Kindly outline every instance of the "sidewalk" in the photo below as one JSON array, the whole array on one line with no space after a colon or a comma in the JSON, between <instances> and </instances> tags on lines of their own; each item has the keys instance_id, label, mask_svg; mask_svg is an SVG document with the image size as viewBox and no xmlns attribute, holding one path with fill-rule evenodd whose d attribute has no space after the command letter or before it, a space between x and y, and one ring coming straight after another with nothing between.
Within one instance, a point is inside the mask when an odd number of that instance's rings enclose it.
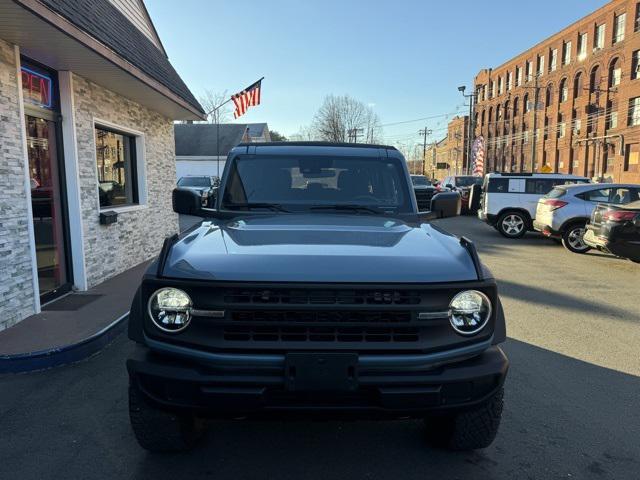
<instances>
[{"instance_id":1,"label":"sidewalk","mask_svg":"<svg viewBox=\"0 0 640 480\"><path fill-rule=\"evenodd\" d=\"M72 293L44 306L41 313L29 317L12 327L0 332L0 373L14 373L49 368L78 361L94 354L106 345L125 329L131 302L141 278L150 262L145 262L112 278L85 292Z\"/></svg>"}]
</instances>

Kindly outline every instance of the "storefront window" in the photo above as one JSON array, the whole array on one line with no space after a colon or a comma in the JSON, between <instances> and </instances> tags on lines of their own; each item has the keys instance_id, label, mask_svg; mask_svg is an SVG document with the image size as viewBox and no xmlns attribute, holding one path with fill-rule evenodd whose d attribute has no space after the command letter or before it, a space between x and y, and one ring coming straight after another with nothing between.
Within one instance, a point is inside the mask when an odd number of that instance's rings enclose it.
<instances>
[{"instance_id":1,"label":"storefront window","mask_svg":"<svg viewBox=\"0 0 640 480\"><path fill-rule=\"evenodd\" d=\"M96 126L95 131L99 199L101 208L137 204L138 200L136 166L135 137Z\"/></svg>"}]
</instances>

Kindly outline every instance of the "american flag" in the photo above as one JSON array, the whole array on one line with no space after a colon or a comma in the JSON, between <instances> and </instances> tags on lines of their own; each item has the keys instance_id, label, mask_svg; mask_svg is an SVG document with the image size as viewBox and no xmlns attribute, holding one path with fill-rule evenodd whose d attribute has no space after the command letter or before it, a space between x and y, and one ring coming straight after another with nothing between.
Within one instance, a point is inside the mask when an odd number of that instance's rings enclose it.
<instances>
[{"instance_id":1,"label":"american flag","mask_svg":"<svg viewBox=\"0 0 640 480\"><path fill-rule=\"evenodd\" d=\"M237 118L245 114L249 107L260 105L261 87L262 78L239 93L232 95L231 99L232 99L235 105L234 118Z\"/></svg>"},{"instance_id":2,"label":"american flag","mask_svg":"<svg viewBox=\"0 0 640 480\"><path fill-rule=\"evenodd\" d=\"M473 144L472 149L473 171L473 175L478 176L484 176L484 166L485 144L484 138L480 136L476 138Z\"/></svg>"}]
</instances>

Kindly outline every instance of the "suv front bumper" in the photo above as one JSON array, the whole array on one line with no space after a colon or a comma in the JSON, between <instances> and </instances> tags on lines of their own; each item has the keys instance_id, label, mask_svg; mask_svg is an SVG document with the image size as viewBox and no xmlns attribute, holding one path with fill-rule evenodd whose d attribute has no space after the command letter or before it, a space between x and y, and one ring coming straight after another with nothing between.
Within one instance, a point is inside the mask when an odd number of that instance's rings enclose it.
<instances>
[{"instance_id":1,"label":"suv front bumper","mask_svg":"<svg viewBox=\"0 0 640 480\"><path fill-rule=\"evenodd\" d=\"M126 362L131 382L138 386L150 402L161 408L172 410L190 410L207 417L230 418L241 416L293 413L311 414L316 413L355 416L423 416L429 412L447 409L461 409L482 402L493 394L503 385L508 369L508 359L499 347L490 345L478 354L462 356L458 361L438 361L438 354L357 355L351 385L338 391L319 389L298 388L287 379L287 355L260 354L230 355L201 352L200 357L188 359L180 355L154 352L146 346L138 345L132 357ZM344 387L339 380L335 384Z\"/></svg>"}]
</instances>

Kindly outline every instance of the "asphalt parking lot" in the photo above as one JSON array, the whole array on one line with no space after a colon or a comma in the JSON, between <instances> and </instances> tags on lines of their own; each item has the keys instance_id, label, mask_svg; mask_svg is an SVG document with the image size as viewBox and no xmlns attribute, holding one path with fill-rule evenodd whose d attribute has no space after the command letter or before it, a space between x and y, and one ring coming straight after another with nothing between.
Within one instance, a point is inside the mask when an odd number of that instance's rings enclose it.
<instances>
[{"instance_id":1,"label":"asphalt parking lot","mask_svg":"<svg viewBox=\"0 0 640 480\"><path fill-rule=\"evenodd\" d=\"M256 422L230 421L213 423L205 441L191 453L175 455L151 455L139 448L128 425L125 359L132 346L123 335L97 356L75 365L37 373L0 377L0 479L65 478L128 478L309 479L322 478L455 479L638 478L640 467L640 320L638 305L640 265L597 253L580 256L568 252L551 241L532 234L520 240L504 240L495 230L470 217L460 217L437 222L452 233L468 236L477 243L482 258L498 279L506 314L509 339L504 348L511 359L502 427L496 442L486 450L462 454L429 448L424 441L421 421L368 422Z\"/></svg>"}]
</instances>

